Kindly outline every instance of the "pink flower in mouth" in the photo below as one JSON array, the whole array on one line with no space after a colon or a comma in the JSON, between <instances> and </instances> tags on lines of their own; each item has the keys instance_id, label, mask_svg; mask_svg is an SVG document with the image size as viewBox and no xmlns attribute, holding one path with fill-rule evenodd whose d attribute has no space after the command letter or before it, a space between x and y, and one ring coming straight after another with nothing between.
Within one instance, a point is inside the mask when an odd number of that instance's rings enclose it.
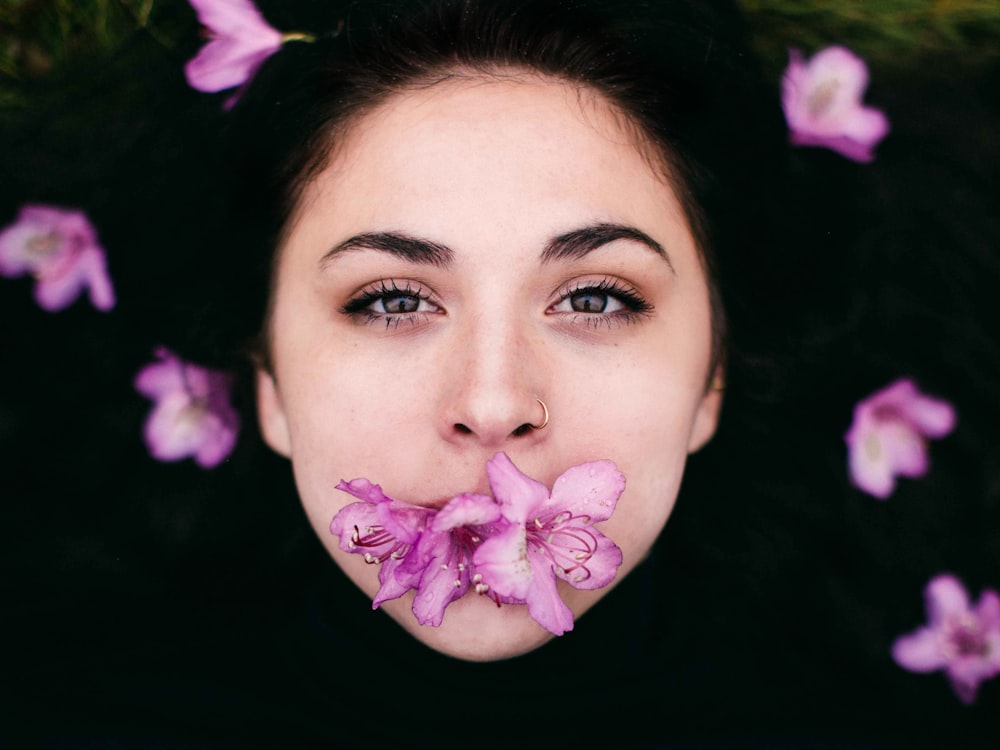
<instances>
[{"instance_id":1,"label":"pink flower in mouth","mask_svg":"<svg viewBox=\"0 0 1000 750\"><path fill-rule=\"evenodd\" d=\"M381 586L373 601L373 610L383 602L397 598L412 589L417 589L411 610L422 625L440 626L447 605L465 594L473 583L481 594L486 590L474 570L471 554L485 536L492 532L493 524L500 519L500 509L490 496L467 493L454 497L439 511L395 500L385 495L380 486L361 478L337 484L337 488L364 501L347 505L336 514L331 523L331 533L340 537L340 548L346 552L362 554L368 564L380 564L379 578Z\"/></svg>"},{"instance_id":2,"label":"pink flower in mouth","mask_svg":"<svg viewBox=\"0 0 1000 750\"><path fill-rule=\"evenodd\" d=\"M189 86L200 91L212 93L241 86L249 82L265 60L279 50L285 40L308 38L302 34L283 34L269 25L250 0L189 0L200 21L209 32L210 40L184 67ZM239 92L224 103L227 109L234 105Z\"/></svg>"},{"instance_id":3,"label":"pink flower in mouth","mask_svg":"<svg viewBox=\"0 0 1000 750\"><path fill-rule=\"evenodd\" d=\"M420 578L409 571L397 577L397 570L415 546L433 513L432 510L395 500L385 495L379 486L362 477L348 482L341 481L336 488L364 501L350 504L340 510L331 521L330 532L340 538L340 550L363 555L368 564L380 564L379 578L381 585L373 601L373 609L377 609L381 602L397 598L416 586Z\"/></svg>"},{"instance_id":4,"label":"pink flower in mouth","mask_svg":"<svg viewBox=\"0 0 1000 750\"><path fill-rule=\"evenodd\" d=\"M873 158L873 149L889 132L889 122L882 111L862 105L861 101L868 82L868 71L864 61L844 47L832 46L817 52L807 63L798 50L790 50L790 61L782 80L782 105L790 133L790 141L797 145L826 147L856 162L870 162Z\"/></svg>"},{"instance_id":5,"label":"pink flower in mouth","mask_svg":"<svg viewBox=\"0 0 1000 750\"><path fill-rule=\"evenodd\" d=\"M473 554L484 538L495 532L496 522L501 520L500 508L490 496L467 493L455 497L436 513L418 542L412 555L402 563L397 574L407 576L417 590L412 609L420 624L437 626L441 624L445 608L453 601L464 595L472 584L478 593L486 593L489 588L475 568Z\"/></svg>"},{"instance_id":6,"label":"pink flower in mouth","mask_svg":"<svg viewBox=\"0 0 1000 750\"><path fill-rule=\"evenodd\" d=\"M977 604L972 606L965 588L958 579L950 575L938 575L928 583L924 592L928 624L896 640L892 648L892 655L897 664L907 670L920 673L945 670L955 693L963 703L970 704L975 701L980 683L1000 674L1000 596L993 590L984 590Z\"/></svg>"},{"instance_id":7,"label":"pink flower in mouth","mask_svg":"<svg viewBox=\"0 0 1000 750\"><path fill-rule=\"evenodd\" d=\"M175 461L190 456L203 468L212 468L224 460L234 448L239 428L239 416L230 404L231 376L184 361L164 347L155 350L160 361L147 365L136 375L135 386L138 391L156 402L145 424L144 437L151 455L160 461Z\"/></svg>"},{"instance_id":8,"label":"pink flower in mouth","mask_svg":"<svg viewBox=\"0 0 1000 750\"><path fill-rule=\"evenodd\" d=\"M34 296L40 307L51 312L66 308L86 289L95 308L106 312L115 306L115 295L106 268L105 251L98 243L95 229L83 212L42 205L25 205L20 210L17 221L0 232L0 275L13 277L30 274L36 278Z\"/></svg>"},{"instance_id":9,"label":"pink flower in mouth","mask_svg":"<svg viewBox=\"0 0 1000 750\"><path fill-rule=\"evenodd\" d=\"M954 409L945 401L929 397L919 391L911 380L903 378L896 381L858 403L854 410L852 423L844 438L848 448L849 471L852 481L861 489L876 497L883 499L889 497L895 488L895 476L920 477L927 472L929 464L925 439L943 437L953 430L956 419Z\"/></svg>"},{"instance_id":10,"label":"pink flower in mouth","mask_svg":"<svg viewBox=\"0 0 1000 750\"><path fill-rule=\"evenodd\" d=\"M486 464L490 485L508 525L483 543L472 556L476 570L494 593L513 600L525 602L533 619L557 636L573 628L573 613L559 596L555 579L560 578L576 588L595 589L608 584L614 577L622 561L621 550L592 525L610 517L625 486L624 478L611 461L597 461L571 467L555 481L551 492L542 484L520 472L505 454L499 452Z\"/></svg>"},{"instance_id":11,"label":"pink flower in mouth","mask_svg":"<svg viewBox=\"0 0 1000 750\"><path fill-rule=\"evenodd\" d=\"M622 561L621 549L593 527L593 523L609 518L624 487L624 479L610 460L575 465L556 480L551 493L541 484L520 472L504 453L497 453L486 467L494 497L467 492L453 497L439 510L413 505L384 496L380 488L362 477L336 486L363 501L344 506L331 521L331 533L340 537L340 550L363 555L367 563L380 564L380 587L373 601L373 608L416 588L412 609L420 624L440 626L447 606L471 590L489 595L498 603L527 604L530 616L557 636L573 627L573 614L558 596L556 576L578 588L595 589L610 583Z\"/></svg>"}]
</instances>

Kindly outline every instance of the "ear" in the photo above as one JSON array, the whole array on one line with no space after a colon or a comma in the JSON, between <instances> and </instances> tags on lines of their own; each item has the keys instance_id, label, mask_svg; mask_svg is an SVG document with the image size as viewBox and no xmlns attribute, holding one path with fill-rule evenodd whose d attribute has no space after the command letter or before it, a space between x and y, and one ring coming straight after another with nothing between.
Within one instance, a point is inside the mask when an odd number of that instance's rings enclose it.
<instances>
[{"instance_id":1,"label":"ear","mask_svg":"<svg viewBox=\"0 0 1000 750\"><path fill-rule=\"evenodd\" d=\"M291 442L286 413L283 404L274 376L259 368L256 374L256 386L258 421L265 442L276 452L287 458L291 458Z\"/></svg>"},{"instance_id":2,"label":"ear","mask_svg":"<svg viewBox=\"0 0 1000 750\"><path fill-rule=\"evenodd\" d=\"M724 391L724 376L721 366L716 370L708 389L704 394L697 409L688 445L688 453L694 453L701 449L714 435L717 427Z\"/></svg>"}]
</instances>

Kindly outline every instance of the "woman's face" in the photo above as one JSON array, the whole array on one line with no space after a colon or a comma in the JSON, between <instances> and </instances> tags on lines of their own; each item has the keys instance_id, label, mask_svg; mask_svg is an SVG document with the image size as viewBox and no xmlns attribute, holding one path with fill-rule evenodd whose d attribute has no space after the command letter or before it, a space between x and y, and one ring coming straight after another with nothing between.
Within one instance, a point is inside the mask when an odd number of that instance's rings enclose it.
<instances>
[{"instance_id":1,"label":"woman's face","mask_svg":"<svg viewBox=\"0 0 1000 750\"><path fill-rule=\"evenodd\" d=\"M334 488L342 480L365 477L399 500L435 507L460 492L489 492L485 462L503 450L522 471L547 485L575 463L611 458L628 483L613 516L598 527L624 551L618 581L644 558L672 512L687 455L701 447L715 430L720 394L707 388L712 326L706 279L679 201L604 101L564 82L524 79L460 79L396 96L354 126L327 169L306 189L280 252L271 322L273 375L259 374L258 397L263 434L269 445L292 461L298 491L311 522L335 561L370 598L378 588L378 568L340 550L328 527L337 510L355 499ZM552 637L519 605L496 606L492 599L469 594L448 606L441 627L420 626L410 611L413 592L381 607L418 640L446 654L473 660L499 659L529 651ZM558 582L564 599L577 617L610 590L580 591ZM547 404L551 417L544 430L523 427L543 420L538 398Z\"/></svg>"}]
</instances>

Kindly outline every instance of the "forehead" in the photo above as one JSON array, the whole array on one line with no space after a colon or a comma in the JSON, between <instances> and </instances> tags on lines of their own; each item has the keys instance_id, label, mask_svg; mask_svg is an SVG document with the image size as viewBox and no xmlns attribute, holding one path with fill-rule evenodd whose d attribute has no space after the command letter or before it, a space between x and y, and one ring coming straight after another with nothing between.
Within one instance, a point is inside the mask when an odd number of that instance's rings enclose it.
<instances>
[{"instance_id":1,"label":"forehead","mask_svg":"<svg viewBox=\"0 0 1000 750\"><path fill-rule=\"evenodd\" d=\"M654 212L673 224L686 225L679 203L635 126L601 96L588 88L530 75L455 76L426 87L395 94L343 132L325 170L305 188L293 225L317 212L348 217L357 225L344 232L373 227L418 231L443 240L466 216L496 223L496 229L511 231L532 219L547 224L546 230L578 222L582 218L640 224ZM543 203L546 207L544 217L536 209Z\"/></svg>"}]
</instances>

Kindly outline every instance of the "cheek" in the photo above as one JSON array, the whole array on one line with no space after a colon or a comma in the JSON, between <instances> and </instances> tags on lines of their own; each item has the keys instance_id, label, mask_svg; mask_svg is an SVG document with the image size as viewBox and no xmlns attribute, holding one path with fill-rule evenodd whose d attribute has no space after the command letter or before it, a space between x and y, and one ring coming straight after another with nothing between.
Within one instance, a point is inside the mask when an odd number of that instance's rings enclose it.
<instances>
[{"instance_id":1,"label":"cheek","mask_svg":"<svg viewBox=\"0 0 1000 750\"><path fill-rule=\"evenodd\" d=\"M601 528L623 549L626 565L634 565L646 554L666 523L676 501L688 455L687 449L701 395L701 372L679 373L664 366L635 368L628 377L624 371L617 380L616 387L603 398L595 400L601 407L602 420L607 427L606 433L593 447L616 462L626 478L626 488L613 515Z\"/></svg>"},{"instance_id":2,"label":"cheek","mask_svg":"<svg viewBox=\"0 0 1000 750\"><path fill-rule=\"evenodd\" d=\"M407 461L415 460L414 444L426 443L426 427L430 422L428 398L420 398L420 384L425 377L416 366L408 366L406 373L379 363L369 356L352 356L350 350L339 348L299 360L290 357L280 360L288 377L282 382L292 446L292 463L299 492L306 509L317 524L324 526L338 509L354 499L334 489L341 480L368 477L381 484L388 493L396 491L390 477L408 475Z\"/></svg>"}]
</instances>

